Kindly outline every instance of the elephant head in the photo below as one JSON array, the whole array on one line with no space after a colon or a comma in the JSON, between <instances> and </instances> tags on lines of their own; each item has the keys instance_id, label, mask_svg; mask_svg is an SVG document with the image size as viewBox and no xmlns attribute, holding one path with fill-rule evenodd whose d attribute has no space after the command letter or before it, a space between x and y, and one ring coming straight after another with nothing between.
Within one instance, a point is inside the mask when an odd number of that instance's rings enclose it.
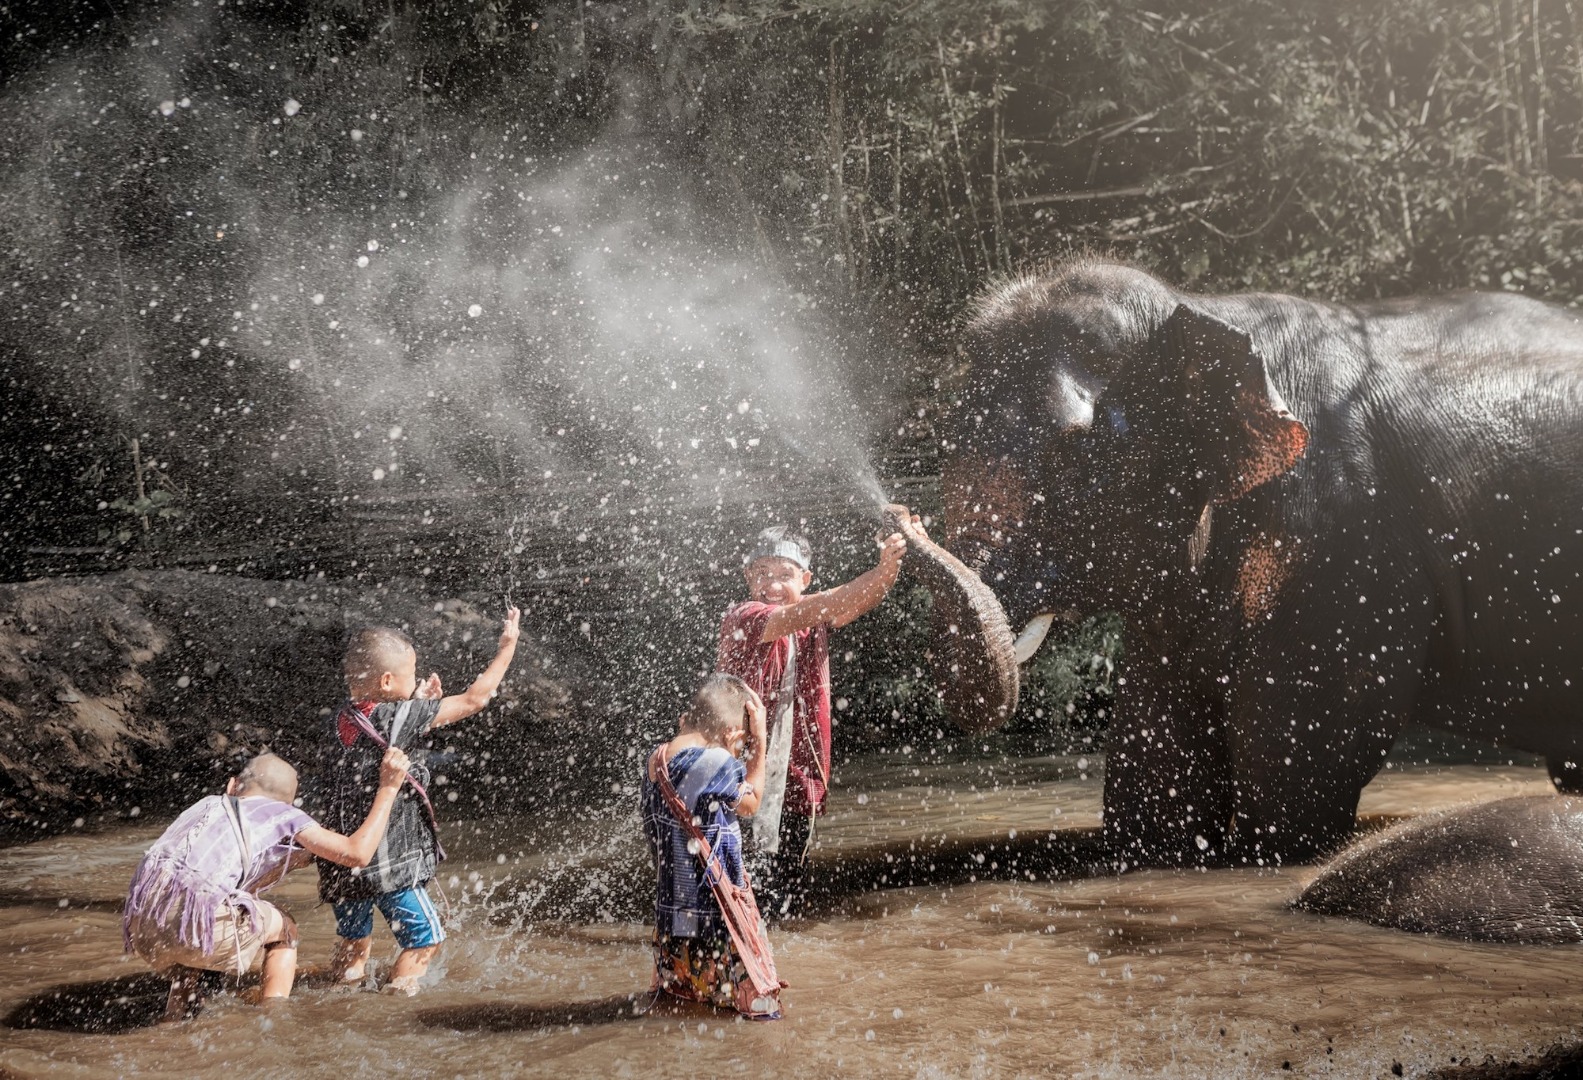
<instances>
[{"instance_id":1,"label":"elephant head","mask_svg":"<svg viewBox=\"0 0 1583 1080\"><path fill-rule=\"evenodd\" d=\"M1193 575L1209 546L1216 506L1237 500L1294 467L1307 445L1307 429L1288 412L1247 335L1140 271L1118 265L1083 263L1060 274L1016 282L981 300L964 342L970 369L947 431L943 481L947 544L996 593L1018 638L1019 660L1031 656L1052 621L1114 609L1144 631L1196 601Z\"/></svg>"}]
</instances>

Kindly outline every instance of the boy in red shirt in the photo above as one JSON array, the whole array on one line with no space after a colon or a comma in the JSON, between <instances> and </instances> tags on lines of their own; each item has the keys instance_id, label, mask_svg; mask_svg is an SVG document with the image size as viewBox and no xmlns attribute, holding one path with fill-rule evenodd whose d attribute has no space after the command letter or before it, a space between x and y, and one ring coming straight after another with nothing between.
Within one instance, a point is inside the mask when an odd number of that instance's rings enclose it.
<instances>
[{"instance_id":1,"label":"boy in red shirt","mask_svg":"<svg viewBox=\"0 0 1583 1080\"><path fill-rule=\"evenodd\" d=\"M811 582L811 549L807 539L782 525L759 532L744 567L750 599L727 610L722 620L716 668L744 679L764 700L769 741L766 784L748 843L754 883L767 917L789 914L801 905L806 891L806 858L814 817L822 809L829 783L831 742L828 629L845 625L878 605L896 581L907 538L899 532L880 540L879 565L848 582L823 591L804 595ZM913 515L908 528L923 533L919 519Z\"/></svg>"}]
</instances>

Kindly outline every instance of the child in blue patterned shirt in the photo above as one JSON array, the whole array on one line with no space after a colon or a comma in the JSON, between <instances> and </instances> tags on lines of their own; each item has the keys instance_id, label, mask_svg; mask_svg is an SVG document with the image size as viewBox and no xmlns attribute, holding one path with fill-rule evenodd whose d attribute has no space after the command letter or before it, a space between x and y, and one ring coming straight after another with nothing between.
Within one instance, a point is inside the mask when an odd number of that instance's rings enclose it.
<instances>
[{"instance_id":1,"label":"child in blue patterned shirt","mask_svg":"<svg viewBox=\"0 0 1583 1080\"><path fill-rule=\"evenodd\" d=\"M644 830L654 856L657 873L654 947L656 988L677 997L732 1008L738 1001L736 990L745 974L689 833L667 805L656 769L665 768L674 790L691 813L733 885L744 885L739 817L750 816L758 808L765 770L765 711L760 697L737 676L715 673L702 684L680 722L678 734L649 757L641 797ZM745 748L749 754L746 765L737 755Z\"/></svg>"}]
</instances>

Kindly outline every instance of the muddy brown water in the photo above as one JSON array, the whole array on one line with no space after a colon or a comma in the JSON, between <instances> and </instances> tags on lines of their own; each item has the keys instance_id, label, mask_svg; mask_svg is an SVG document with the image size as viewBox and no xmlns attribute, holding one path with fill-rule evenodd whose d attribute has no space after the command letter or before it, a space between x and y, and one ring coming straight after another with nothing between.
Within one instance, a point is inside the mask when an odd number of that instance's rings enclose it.
<instances>
[{"instance_id":1,"label":"muddy brown water","mask_svg":"<svg viewBox=\"0 0 1583 1080\"><path fill-rule=\"evenodd\" d=\"M584 823L532 829L522 821L452 823L442 881L453 917L436 984L414 1000L304 985L290 1001L261 1009L223 994L195 1022L145 1027L162 990L139 961L121 957L118 906L131 871L157 823L0 850L0 1075L192 1077L561 1074L582 1076L789 1075L1164 1077L1411 1076L1468 1059L1514 1059L1579 1034L1583 955L1576 950L1462 944L1296 913L1284 906L1314 871L1303 867L1048 878L1081 862L1099 817L1099 762L1053 756L997 765L866 761L848 766L815 840L822 869L847 868L817 913L771 934L785 979L786 1020L750 1024L705 1010L640 1011L649 976L643 907L649 872L632 837L631 795L583 808ZM1550 789L1540 770L1518 766L1393 767L1365 791L1362 813L1379 817ZM276 893L300 918L304 964L326 959L334 931L306 870ZM392 949L380 924L375 955Z\"/></svg>"}]
</instances>

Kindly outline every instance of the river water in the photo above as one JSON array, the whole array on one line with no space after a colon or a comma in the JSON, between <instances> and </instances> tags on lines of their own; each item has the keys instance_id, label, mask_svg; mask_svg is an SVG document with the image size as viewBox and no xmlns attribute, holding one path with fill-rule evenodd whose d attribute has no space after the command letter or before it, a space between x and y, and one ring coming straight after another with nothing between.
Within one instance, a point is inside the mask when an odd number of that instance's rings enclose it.
<instances>
[{"instance_id":1,"label":"river water","mask_svg":"<svg viewBox=\"0 0 1583 1080\"><path fill-rule=\"evenodd\" d=\"M757 1024L694 1008L643 1010L649 975L644 909L649 881L626 792L581 810L584 823L470 822L449 825L442 885L453 919L434 985L413 1001L304 982L290 1001L260 1008L223 994L195 1022L145 1027L163 992L139 961L121 957L118 907L133 866L160 826L139 825L0 850L0 1076L375 1076L395 1074L793 1075L1164 1077L1411 1076L1465 1059L1514 1058L1580 1033L1583 969L1575 949L1471 945L1290 912L1285 905L1314 871L1308 867L1105 875L1085 871L1101 799L1100 762L1070 757L930 764L893 754L847 765L814 841L829 888L815 912L771 934L786 990L784 1021ZM1366 790L1361 813L1372 821L1467 801L1549 791L1543 771L1519 765L1395 765ZM316 906L313 871L300 871L276 894L302 923L304 964L326 959L334 933L328 910ZM375 956L392 946L379 924Z\"/></svg>"}]
</instances>

